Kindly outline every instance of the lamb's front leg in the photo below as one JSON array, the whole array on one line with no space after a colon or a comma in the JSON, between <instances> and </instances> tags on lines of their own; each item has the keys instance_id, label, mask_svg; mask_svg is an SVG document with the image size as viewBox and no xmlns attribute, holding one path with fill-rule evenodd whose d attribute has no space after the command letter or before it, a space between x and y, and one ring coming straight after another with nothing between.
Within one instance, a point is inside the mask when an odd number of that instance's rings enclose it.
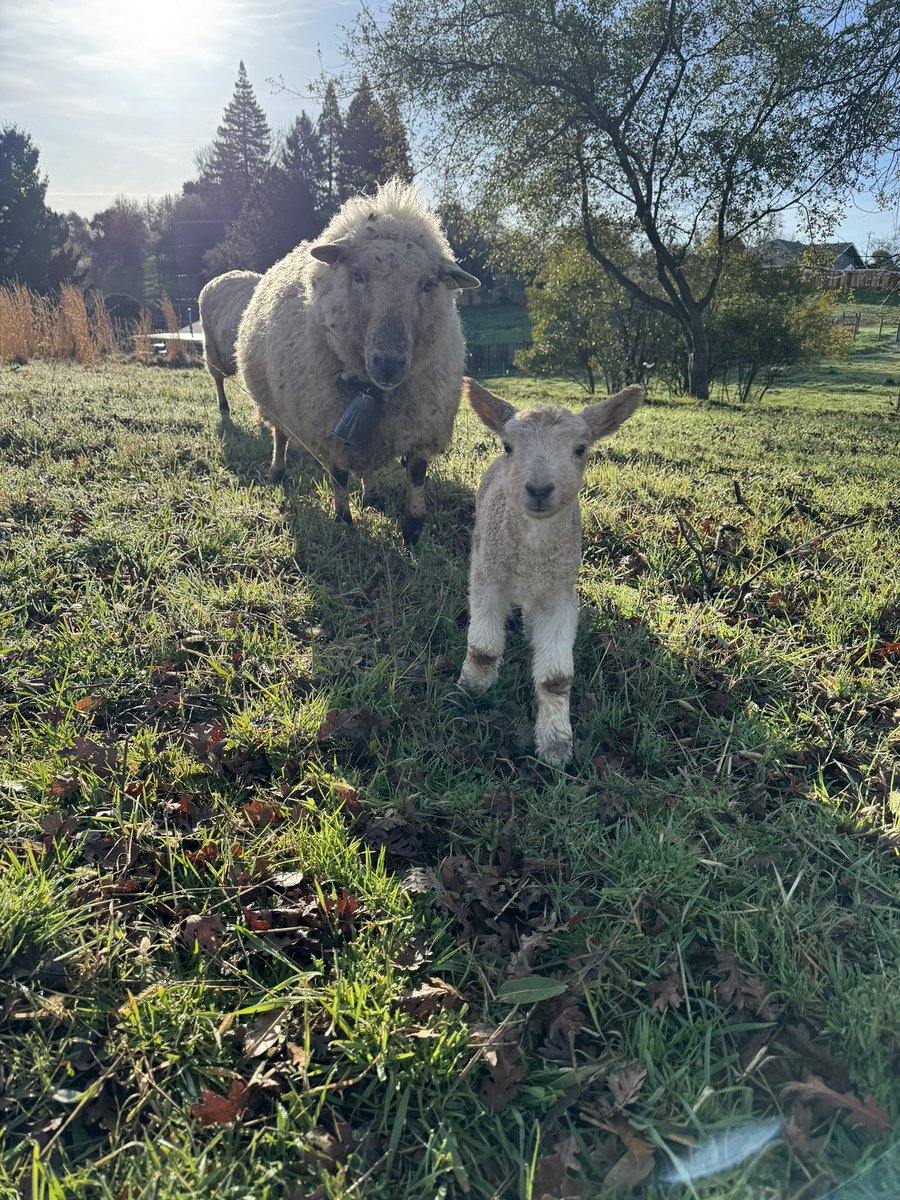
<instances>
[{"instance_id":1,"label":"lamb's front leg","mask_svg":"<svg viewBox=\"0 0 900 1200\"><path fill-rule=\"evenodd\" d=\"M570 696L573 677L573 650L578 618L575 591L567 589L559 595L556 603L529 610L526 615L526 630L532 649L532 665L536 699L535 747L540 758L552 765L563 766L572 756L573 738L570 717Z\"/></svg>"},{"instance_id":2,"label":"lamb's front leg","mask_svg":"<svg viewBox=\"0 0 900 1200\"><path fill-rule=\"evenodd\" d=\"M511 607L508 601L498 589L490 585L473 583L470 588L470 616L467 643L467 654L457 685L472 695L479 695L492 685L496 679L505 645L506 631L506 621Z\"/></svg>"}]
</instances>

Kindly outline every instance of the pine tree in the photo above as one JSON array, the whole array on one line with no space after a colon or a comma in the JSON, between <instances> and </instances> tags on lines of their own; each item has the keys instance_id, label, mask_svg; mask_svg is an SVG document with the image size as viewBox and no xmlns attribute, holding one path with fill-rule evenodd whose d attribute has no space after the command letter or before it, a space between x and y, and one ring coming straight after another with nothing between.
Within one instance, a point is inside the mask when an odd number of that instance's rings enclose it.
<instances>
[{"instance_id":1,"label":"pine tree","mask_svg":"<svg viewBox=\"0 0 900 1200\"><path fill-rule=\"evenodd\" d=\"M375 185L387 177L387 148L384 136L385 119L383 110L374 97L367 76L363 77L349 104L345 120L341 145L340 170L341 191L344 196L374 189Z\"/></svg>"},{"instance_id":2,"label":"pine tree","mask_svg":"<svg viewBox=\"0 0 900 1200\"><path fill-rule=\"evenodd\" d=\"M325 224L324 207L326 192L322 149L315 127L307 114L303 111L288 131L275 164L268 170L264 179L247 197L237 218L229 224L223 241L206 255L207 266L215 273L236 268L265 270L300 242L317 236Z\"/></svg>"},{"instance_id":3,"label":"pine tree","mask_svg":"<svg viewBox=\"0 0 900 1200\"><path fill-rule=\"evenodd\" d=\"M280 152L278 166L285 176L296 184L299 194L308 194L312 207L318 210L324 208L327 198L327 185L323 147L318 133L306 111L301 111L286 135Z\"/></svg>"},{"instance_id":4,"label":"pine tree","mask_svg":"<svg viewBox=\"0 0 900 1200\"><path fill-rule=\"evenodd\" d=\"M401 117L399 106L394 96L389 96L382 108L383 119L381 132L385 146L385 166L388 177L397 177L407 183L412 183L413 177L407 133Z\"/></svg>"},{"instance_id":5,"label":"pine tree","mask_svg":"<svg viewBox=\"0 0 900 1200\"><path fill-rule=\"evenodd\" d=\"M317 124L317 131L322 153L324 188L324 208L327 216L335 211L342 199L340 187L340 162L343 133L343 120L333 82L329 81L325 90L322 107Z\"/></svg>"},{"instance_id":6,"label":"pine tree","mask_svg":"<svg viewBox=\"0 0 900 1200\"><path fill-rule=\"evenodd\" d=\"M214 141L207 156L201 161L200 185L212 185L221 190L226 215L234 217L254 186L260 182L265 174L271 150L271 134L263 111L256 98L246 72L245 65L241 60L233 96L226 108Z\"/></svg>"},{"instance_id":7,"label":"pine tree","mask_svg":"<svg viewBox=\"0 0 900 1200\"><path fill-rule=\"evenodd\" d=\"M37 288L45 287L49 281L48 272L53 255L65 241L66 225L60 216L47 207L45 200L48 180L40 175L38 166L39 152L30 135L14 126L0 127L0 281L16 280Z\"/></svg>"}]
</instances>

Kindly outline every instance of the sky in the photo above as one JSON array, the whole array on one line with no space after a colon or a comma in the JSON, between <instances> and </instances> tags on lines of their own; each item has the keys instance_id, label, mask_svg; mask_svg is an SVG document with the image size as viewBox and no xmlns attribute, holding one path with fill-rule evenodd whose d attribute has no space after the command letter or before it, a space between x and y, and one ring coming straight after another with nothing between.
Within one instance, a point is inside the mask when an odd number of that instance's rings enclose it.
<instances>
[{"instance_id":1,"label":"sky","mask_svg":"<svg viewBox=\"0 0 900 1200\"><path fill-rule=\"evenodd\" d=\"M0 0L0 124L14 123L30 132L39 148L41 170L49 177L48 202L52 208L90 217L122 193L139 201L178 191L195 174L194 154L212 140L232 92L241 58L273 132L287 127L303 106L316 112L309 85L322 72L340 67L340 27L352 22L359 0L145 0ZM855 242L860 251L897 228L900 208L879 212L872 196L856 196L833 238ZM280 78L302 95L276 94L268 80ZM784 221L783 236L804 238L789 214Z\"/></svg>"},{"instance_id":2,"label":"sky","mask_svg":"<svg viewBox=\"0 0 900 1200\"><path fill-rule=\"evenodd\" d=\"M121 193L138 199L179 192L184 181L195 176L194 154L214 138L243 58L252 85L274 131L287 127L302 108L317 110L308 85L323 70L339 67L339 25L351 23L357 0L145 0L0 0L0 124L14 123L30 133L40 150L40 168L49 178L47 201L52 208L92 216ZM306 96L275 95L266 80L279 77Z\"/></svg>"}]
</instances>

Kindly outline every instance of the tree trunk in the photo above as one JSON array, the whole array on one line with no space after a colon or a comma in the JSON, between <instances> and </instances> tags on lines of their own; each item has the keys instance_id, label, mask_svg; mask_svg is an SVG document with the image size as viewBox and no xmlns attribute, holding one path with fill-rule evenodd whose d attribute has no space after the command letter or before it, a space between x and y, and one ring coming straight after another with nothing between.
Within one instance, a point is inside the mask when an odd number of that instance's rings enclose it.
<instances>
[{"instance_id":1,"label":"tree trunk","mask_svg":"<svg viewBox=\"0 0 900 1200\"><path fill-rule=\"evenodd\" d=\"M691 314L690 331L690 349L688 365L688 373L689 393L698 399L707 400L709 396L709 373L710 351L708 338L701 312Z\"/></svg>"}]
</instances>

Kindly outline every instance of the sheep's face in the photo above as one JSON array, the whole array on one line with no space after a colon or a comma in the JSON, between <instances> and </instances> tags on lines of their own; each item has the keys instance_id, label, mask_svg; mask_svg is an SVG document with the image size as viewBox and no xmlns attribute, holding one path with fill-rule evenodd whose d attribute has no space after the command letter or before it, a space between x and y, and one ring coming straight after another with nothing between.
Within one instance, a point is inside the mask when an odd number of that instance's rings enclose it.
<instances>
[{"instance_id":1,"label":"sheep's face","mask_svg":"<svg viewBox=\"0 0 900 1200\"><path fill-rule=\"evenodd\" d=\"M395 390L407 377L418 342L427 342L434 334L435 327L453 303L452 291L462 286L478 286L478 281L464 272L457 265L412 242L376 237L312 248L312 256L332 263L333 275L329 289L327 323L333 346L351 371L362 365L368 378L383 391Z\"/></svg>"},{"instance_id":2,"label":"sheep's face","mask_svg":"<svg viewBox=\"0 0 900 1200\"><path fill-rule=\"evenodd\" d=\"M582 484L589 447L599 438L613 432L643 401L642 389L634 386L600 403L588 406L577 413L558 407L543 407L520 411L484 389L473 380L465 378L464 387L469 404L484 423L501 437L503 452L504 489L510 503L529 517L539 520L547 519L575 501Z\"/></svg>"}]
</instances>

